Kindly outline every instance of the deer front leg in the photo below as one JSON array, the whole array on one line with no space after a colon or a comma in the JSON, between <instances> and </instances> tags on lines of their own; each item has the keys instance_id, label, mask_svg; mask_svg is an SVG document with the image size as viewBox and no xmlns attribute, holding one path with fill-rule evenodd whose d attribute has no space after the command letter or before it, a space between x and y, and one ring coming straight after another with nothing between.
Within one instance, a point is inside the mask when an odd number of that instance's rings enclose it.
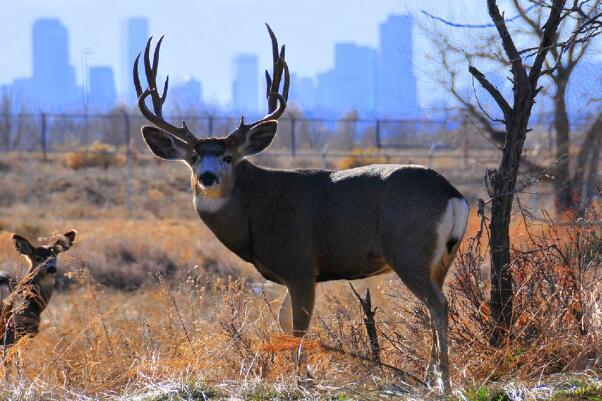
<instances>
[{"instance_id":1,"label":"deer front leg","mask_svg":"<svg viewBox=\"0 0 602 401\"><path fill-rule=\"evenodd\" d=\"M296 337L301 338L306 334L312 316L315 299L315 282L294 282L287 285L288 291L280 310L279 319L281 326L285 332L292 334ZM293 350L293 359L296 363L301 376L310 376L309 368L306 363L307 359L306 354L303 350L302 346ZM289 311L292 311L292 320L290 317Z\"/></svg>"},{"instance_id":2,"label":"deer front leg","mask_svg":"<svg viewBox=\"0 0 602 401\"><path fill-rule=\"evenodd\" d=\"M281 304L279 312L279 324L284 333L290 336L293 336L293 325L292 306L290 294L287 288L286 294ZM299 366L299 359L300 349L297 347L295 347L290 350L292 359L297 367Z\"/></svg>"},{"instance_id":3,"label":"deer front leg","mask_svg":"<svg viewBox=\"0 0 602 401\"><path fill-rule=\"evenodd\" d=\"M284 333L288 335L293 335L292 307L291 302L291 298L288 289L287 290L285 296L281 304L279 312L279 324Z\"/></svg>"}]
</instances>

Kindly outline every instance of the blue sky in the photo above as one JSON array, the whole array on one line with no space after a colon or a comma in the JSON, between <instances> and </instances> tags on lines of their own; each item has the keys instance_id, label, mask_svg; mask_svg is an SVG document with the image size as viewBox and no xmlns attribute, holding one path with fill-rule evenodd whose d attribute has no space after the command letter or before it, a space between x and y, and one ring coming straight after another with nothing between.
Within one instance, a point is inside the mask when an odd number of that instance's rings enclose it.
<instances>
[{"instance_id":1,"label":"blue sky","mask_svg":"<svg viewBox=\"0 0 602 401\"><path fill-rule=\"evenodd\" d=\"M88 65L112 65L115 69L118 85L122 82L124 70L121 62L123 21L129 16L140 16L149 18L151 34L167 34L160 69L176 80L189 76L202 79L205 99L225 104L230 98L231 58L238 53L249 52L258 54L261 68L268 65L270 56L269 39L262 23L269 22L281 41L287 44L287 58L292 71L302 76L314 75L332 67L334 43L344 41L376 46L378 38L378 26L390 13L411 14L424 20L420 13L422 7L435 14L462 22L487 21L483 3L476 0L435 1L399 0L360 1L356 0L305 0L289 1L267 0L177 0L169 1L147 0L22 0L16 1L0 0L1 7L0 22L0 83L7 83L15 78L31 74L31 27L34 20L41 17L59 17L70 32L71 63L76 69L81 81L81 56L84 49L91 49ZM433 100L433 85L429 77L432 66L423 56L431 51L420 29L415 29L415 66L419 81L419 95L423 104Z\"/></svg>"},{"instance_id":2,"label":"blue sky","mask_svg":"<svg viewBox=\"0 0 602 401\"><path fill-rule=\"evenodd\" d=\"M302 76L313 76L332 67L334 43L339 42L353 42L376 47L378 38L378 26L390 13L411 14L422 27L414 29L415 68L421 105L426 106L446 94L433 81L439 66L428 57L432 50L429 44L428 31L446 29L422 15L420 9L460 23L489 23L484 0L371 0L297 0L293 1L271 0L103 0L0 0L0 84L7 83L15 78L29 75L31 67L31 28L34 20L43 16L60 18L70 33L71 64L75 67L81 82L82 51L89 48L88 65L109 65L114 66L118 88L124 79L130 80L130 67L124 70L121 57L125 46L122 40L123 22L127 17L140 16L149 18L151 34L167 34L159 70L177 81L191 75L202 80L205 99L212 103L225 104L230 100L232 74L231 61L235 55L244 52L258 54L261 69L268 67L271 57L268 37L263 24L269 22L280 40L287 44L287 58L292 72ZM456 44L469 46L482 34L481 30L455 29L450 31ZM464 82L468 83L468 73L462 67ZM506 1L500 0L502 10Z\"/></svg>"}]
</instances>

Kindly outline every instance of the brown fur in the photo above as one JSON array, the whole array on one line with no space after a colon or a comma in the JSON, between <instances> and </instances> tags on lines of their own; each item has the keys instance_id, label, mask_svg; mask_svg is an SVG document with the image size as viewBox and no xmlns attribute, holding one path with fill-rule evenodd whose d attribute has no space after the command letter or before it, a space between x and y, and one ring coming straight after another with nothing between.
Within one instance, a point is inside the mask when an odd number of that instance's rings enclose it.
<instances>
[{"instance_id":1,"label":"brown fur","mask_svg":"<svg viewBox=\"0 0 602 401\"><path fill-rule=\"evenodd\" d=\"M0 341L5 348L17 342L21 337L34 336L39 332L40 316L48 304L54 290L54 276L56 272L56 259L58 254L67 250L71 247L75 237L75 231L70 231L64 235L51 246L34 247L24 238L17 235L12 236L16 249L28 260L31 265L28 273L17 282L13 278L8 281L15 283L9 296L4 300L0 316Z\"/></svg>"},{"instance_id":2,"label":"brown fur","mask_svg":"<svg viewBox=\"0 0 602 401\"><path fill-rule=\"evenodd\" d=\"M268 29L272 38L274 59L274 81L267 75L268 115L254 124L245 125L242 119L238 128L223 138L196 138L185 126L177 128L161 118L163 101L156 90L142 91L136 62L134 69L134 82L140 98L139 109L154 126L142 127L143 138L152 152L163 159L184 161L191 167L195 207L201 219L224 245L244 260L254 265L264 278L285 285L288 291L280 313L281 326L296 336L303 336L309 325L315 301L316 282L370 277L392 269L415 295L428 307L434 327L432 354L437 356L444 389L450 389L447 349L447 302L441 288L454 255L453 246L461 240L465 229L468 207L466 200L444 177L429 168L409 165L375 165L335 172L323 170L282 170L261 168L245 158L264 151L273 140L278 126L277 119L284 111L288 94L288 69L284 60L284 48L278 57L278 47L272 31ZM149 86L156 87L156 61L151 62L148 41L145 53L145 64ZM147 96L153 96L154 114L149 111L144 101ZM285 70L282 96L278 93L283 65ZM439 257L442 245L447 247L446 257ZM153 59L158 60L158 44ZM231 161L222 158L229 153Z\"/></svg>"}]
</instances>

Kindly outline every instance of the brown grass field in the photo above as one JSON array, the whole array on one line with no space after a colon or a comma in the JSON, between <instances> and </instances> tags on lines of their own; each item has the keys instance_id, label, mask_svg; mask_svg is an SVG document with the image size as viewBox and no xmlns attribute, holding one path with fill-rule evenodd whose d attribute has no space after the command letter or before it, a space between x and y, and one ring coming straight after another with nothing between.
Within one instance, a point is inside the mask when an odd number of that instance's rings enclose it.
<instances>
[{"instance_id":1,"label":"brown grass field","mask_svg":"<svg viewBox=\"0 0 602 401\"><path fill-rule=\"evenodd\" d=\"M122 159L101 167L85 167L71 155L51 155L51 161L43 162L35 155L0 155L0 269L22 274L25 267L10 239L13 232L43 240L71 228L78 230L75 246L59 260L58 290L43 315L40 333L35 338L22 340L4 354L0 400L117 400L296 399L329 400L432 399L434 392L420 384L431 351L427 312L392 275L352 283L362 293L371 288L384 367L371 362L370 349L359 305L346 281L318 286L318 302L309 335L304 342L315 377L312 383L298 383L289 348L297 343L282 334L276 319L283 288L263 281L253 268L225 249L199 219L192 208L187 169L176 163L160 163L148 158L137 158L130 179ZM602 242L599 226L561 226L536 220L517 210L512 227L515 283L517 290L513 334L502 348L491 348L486 337L491 325L487 307L488 271L486 232L476 239L481 220L473 210L461 252L445 285L450 304L450 354L455 400L602 400L602 337ZM464 169L443 158L433 164L472 200L485 196L482 189L483 162L473 161ZM265 156L261 164L308 167L317 161L276 159ZM387 162L428 162L410 151L406 156L388 157ZM549 199L541 196L540 207L549 207Z\"/></svg>"}]
</instances>

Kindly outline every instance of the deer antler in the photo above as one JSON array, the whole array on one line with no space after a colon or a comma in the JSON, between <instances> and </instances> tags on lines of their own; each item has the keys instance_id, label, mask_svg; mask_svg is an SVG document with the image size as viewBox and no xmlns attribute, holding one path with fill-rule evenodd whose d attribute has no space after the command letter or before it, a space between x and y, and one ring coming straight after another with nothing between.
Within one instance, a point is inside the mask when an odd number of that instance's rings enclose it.
<instances>
[{"instance_id":1,"label":"deer antler","mask_svg":"<svg viewBox=\"0 0 602 401\"><path fill-rule=\"evenodd\" d=\"M278 40L270 27L266 22L266 26L271 39L273 59L273 67L272 78L267 70L265 71L266 83L266 98L268 102L268 114L260 120L248 125L244 123L244 117L241 117L239 131L243 131L250 128L255 125L270 120L277 120L285 111L287 102L290 83L290 78L288 66L285 60L285 46L283 45L278 52ZM284 73L284 80L282 94L279 94L280 84Z\"/></svg>"},{"instance_id":2,"label":"deer antler","mask_svg":"<svg viewBox=\"0 0 602 401\"><path fill-rule=\"evenodd\" d=\"M141 54L136 57L133 69L133 77L138 99L138 105L141 112L150 123L188 144L192 146L198 141L195 135L191 133L184 120L181 128L174 126L163 119L162 107L167 97L169 78L168 76L165 81L162 95L159 95L156 82L158 67L160 49L164 36L161 36L154 49L152 64L150 58L150 50L152 39L152 35L147 42L144 53L144 68L148 86L147 90L143 90L140 81L138 70L138 65ZM154 113L150 111L146 105L146 98L151 95Z\"/></svg>"}]
</instances>

